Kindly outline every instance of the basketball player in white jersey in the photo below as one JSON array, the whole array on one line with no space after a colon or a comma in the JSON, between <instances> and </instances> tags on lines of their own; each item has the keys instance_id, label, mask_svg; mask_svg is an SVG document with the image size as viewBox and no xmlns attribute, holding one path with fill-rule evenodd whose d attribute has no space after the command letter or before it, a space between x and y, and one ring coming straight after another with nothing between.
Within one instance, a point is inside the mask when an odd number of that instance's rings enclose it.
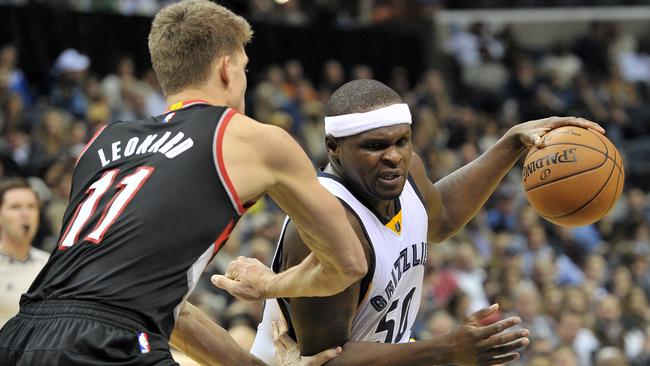
<instances>
[{"instance_id":1,"label":"basketball player in white jersey","mask_svg":"<svg viewBox=\"0 0 650 366\"><path fill-rule=\"evenodd\" d=\"M503 177L529 147L541 144L541 136L551 129L566 125L575 125L604 132L597 124L578 118L551 118L529 122L514 127L478 159L434 184L427 178L422 161L412 150L410 109L393 90L379 82L371 80L355 80L344 85L333 94L326 108L326 141L330 162L319 178L322 185L341 200L347 210L348 218L364 246L369 270L367 276L335 296L267 300L263 318L251 353L273 365L272 321L285 318L289 325L289 333L296 338L303 355L314 354L327 348L343 345L343 352L327 365L430 365L434 364L491 365L518 359L517 349L528 344L528 330L503 332L521 321L515 316L483 327L482 321L498 310L497 304L470 315L452 334L429 341L408 343L419 306L428 242L439 242L453 235L471 219L485 202ZM274 259L273 270L283 271L300 263L310 252L292 222L286 220Z\"/></svg>"}]
</instances>

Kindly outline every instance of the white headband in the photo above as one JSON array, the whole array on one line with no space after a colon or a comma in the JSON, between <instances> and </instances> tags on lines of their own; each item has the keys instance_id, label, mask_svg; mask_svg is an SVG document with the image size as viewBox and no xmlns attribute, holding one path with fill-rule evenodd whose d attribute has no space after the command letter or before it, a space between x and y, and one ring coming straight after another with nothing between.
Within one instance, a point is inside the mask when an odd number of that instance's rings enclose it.
<instances>
[{"instance_id":1,"label":"white headband","mask_svg":"<svg viewBox=\"0 0 650 366\"><path fill-rule=\"evenodd\" d=\"M358 134L373 129L405 123L411 124L412 122L410 111L407 104L402 103L393 105L362 113L357 113L347 114L329 117L325 117L325 128L326 134L336 137L343 137Z\"/></svg>"}]
</instances>

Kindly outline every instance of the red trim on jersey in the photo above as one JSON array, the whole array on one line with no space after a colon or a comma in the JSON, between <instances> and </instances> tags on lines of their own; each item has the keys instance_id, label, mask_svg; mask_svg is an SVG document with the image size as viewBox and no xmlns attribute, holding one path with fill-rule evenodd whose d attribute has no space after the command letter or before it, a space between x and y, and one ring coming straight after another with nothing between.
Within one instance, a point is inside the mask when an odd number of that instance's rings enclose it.
<instances>
[{"instance_id":1,"label":"red trim on jersey","mask_svg":"<svg viewBox=\"0 0 650 366\"><path fill-rule=\"evenodd\" d=\"M84 147L78 157L75 163L75 167L79 162L79 161L83 155L89 147L95 140L99 135L107 126L108 125L104 125L99 130L98 129L92 137Z\"/></svg>"},{"instance_id":2,"label":"red trim on jersey","mask_svg":"<svg viewBox=\"0 0 650 366\"><path fill-rule=\"evenodd\" d=\"M228 238L234 226L234 221L232 218L224 230L223 230L217 238L214 243L214 250L213 255L217 253L221 247L225 242Z\"/></svg>"},{"instance_id":3,"label":"red trim on jersey","mask_svg":"<svg viewBox=\"0 0 650 366\"><path fill-rule=\"evenodd\" d=\"M219 125L216 134L217 141L216 142L215 150L217 160L218 168L221 173L226 189L231 197L239 215L243 215L247 209L242 204L240 199L227 173L222 152L222 143L225 130L232 118L237 112L236 110L229 108Z\"/></svg>"},{"instance_id":4,"label":"red trim on jersey","mask_svg":"<svg viewBox=\"0 0 650 366\"><path fill-rule=\"evenodd\" d=\"M186 100L175 103L168 107L163 113L164 114L169 112L178 110L188 106L188 105L199 104L210 104L209 102L201 99L193 99L189 100Z\"/></svg>"}]
</instances>

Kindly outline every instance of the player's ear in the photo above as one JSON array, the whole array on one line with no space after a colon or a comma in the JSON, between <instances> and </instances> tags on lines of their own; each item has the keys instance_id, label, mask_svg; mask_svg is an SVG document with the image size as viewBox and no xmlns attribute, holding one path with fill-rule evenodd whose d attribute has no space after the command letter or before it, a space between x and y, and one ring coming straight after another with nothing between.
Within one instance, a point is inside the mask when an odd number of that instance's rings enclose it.
<instances>
[{"instance_id":1,"label":"player's ear","mask_svg":"<svg viewBox=\"0 0 650 366\"><path fill-rule=\"evenodd\" d=\"M340 140L337 138L327 134L326 139L326 147L330 161L334 163L340 167L339 153L340 155Z\"/></svg>"},{"instance_id":2,"label":"player's ear","mask_svg":"<svg viewBox=\"0 0 650 366\"><path fill-rule=\"evenodd\" d=\"M228 54L224 56L219 58L217 62L217 66L219 70L219 75L221 79L225 86L229 85L230 79L230 71L229 67L230 67L231 58Z\"/></svg>"},{"instance_id":3,"label":"player's ear","mask_svg":"<svg viewBox=\"0 0 650 366\"><path fill-rule=\"evenodd\" d=\"M338 157L339 149L340 148L339 141L338 139L330 135L327 135L325 140L327 150L330 156L334 157Z\"/></svg>"}]
</instances>

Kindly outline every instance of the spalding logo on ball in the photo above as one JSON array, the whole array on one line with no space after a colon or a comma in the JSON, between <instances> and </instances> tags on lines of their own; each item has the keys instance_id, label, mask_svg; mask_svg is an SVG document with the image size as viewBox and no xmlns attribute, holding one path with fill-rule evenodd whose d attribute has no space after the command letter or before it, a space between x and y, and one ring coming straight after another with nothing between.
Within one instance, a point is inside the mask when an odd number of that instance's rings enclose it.
<instances>
[{"instance_id":1,"label":"spalding logo on ball","mask_svg":"<svg viewBox=\"0 0 650 366\"><path fill-rule=\"evenodd\" d=\"M540 149L532 148L525 159L522 175L524 189L531 206L544 218L558 225L570 227L586 225L599 220L613 208L615 203L622 193L624 182L624 168L620 154L612 143L603 135L597 132L579 127L568 126L552 130L544 136L544 147Z\"/></svg>"}]
</instances>

